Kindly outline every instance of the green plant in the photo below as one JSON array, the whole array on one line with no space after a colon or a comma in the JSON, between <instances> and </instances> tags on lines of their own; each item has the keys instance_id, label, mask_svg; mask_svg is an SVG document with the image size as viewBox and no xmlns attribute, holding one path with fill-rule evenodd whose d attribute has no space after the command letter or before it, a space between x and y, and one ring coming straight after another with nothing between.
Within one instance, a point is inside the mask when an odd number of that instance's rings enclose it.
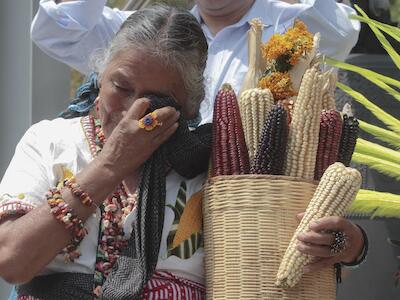
<instances>
[{"instance_id":1,"label":"green plant","mask_svg":"<svg viewBox=\"0 0 400 300\"><path fill-rule=\"evenodd\" d=\"M364 131L370 134L379 140L385 142L386 146L382 146L376 143L359 138L357 141L355 152L351 162L367 165L367 166L395 179L400 183L400 120L385 111L357 91L341 83L337 83L338 87L374 114L374 116L385 124L387 128L382 128L360 120L360 128ZM396 217L400 218L400 195L390 193L367 190L361 190L349 210L350 213L367 214L371 214L371 217ZM369 18L363 10L357 6L355 6L360 15L351 16L351 18L356 19L369 25L372 30L399 70L400 70L400 54L396 52L392 46L388 41L385 35L391 36L396 42L400 42L400 28L388 25ZM400 81L375 72L367 69L352 65L329 58L326 58L326 63L339 68L357 73L376 85L392 96L394 101L400 101ZM394 103L394 105L399 105L399 103Z\"/></svg>"}]
</instances>

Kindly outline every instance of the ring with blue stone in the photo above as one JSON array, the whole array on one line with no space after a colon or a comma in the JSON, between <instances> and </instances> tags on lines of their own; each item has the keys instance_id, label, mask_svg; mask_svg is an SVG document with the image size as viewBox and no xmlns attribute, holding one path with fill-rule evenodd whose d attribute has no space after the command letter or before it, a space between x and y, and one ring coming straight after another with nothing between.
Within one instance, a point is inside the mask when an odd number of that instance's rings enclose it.
<instances>
[{"instance_id":1,"label":"ring with blue stone","mask_svg":"<svg viewBox=\"0 0 400 300\"><path fill-rule=\"evenodd\" d=\"M139 120L139 127L146 130L147 131L151 131L158 126L162 126L162 122L158 121L158 120L156 112L152 112L147 114L144 117Z\"/></svg>"}]
</instances>

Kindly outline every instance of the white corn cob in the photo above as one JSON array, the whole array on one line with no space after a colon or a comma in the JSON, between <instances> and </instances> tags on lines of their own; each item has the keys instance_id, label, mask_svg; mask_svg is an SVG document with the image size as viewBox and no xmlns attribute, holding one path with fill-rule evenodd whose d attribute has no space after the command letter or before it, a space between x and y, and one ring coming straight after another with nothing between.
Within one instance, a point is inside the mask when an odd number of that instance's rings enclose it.
<instances>
[{"instance_id":1,"label":"white corn cob","mask_svg":"<svg viewBox=\"0 0 400 300\"><path fill-rule=\"evenodd\" d=\"M276 285L287 287L292 287L297 284L303 274L302 270L305 265L310 263L314 260L313 256L300 253L296 248L298 241L297 236L301 233L309 232L309 224L320 218L328 216L343 216L354 199L361 185L361 174L356 170L345 166L341 163L337 162L328 167L323 176L307 208L304 216L291 240L282 260L278 271Z\"/></svg>"},{"instance_id":2,"label":"white corn cob","mask_svg":"<svg viewBox=\"0 0 400 300\"><path fill-rule=\"evenodd\" d=\"M314 176L315 164L318 145L320 122L319 117L322 110L322 98L323 76L319 70L317 65L307 70L302 80L298 96L294 105L291 123L288 138L287 156L284 170L284 174L290 176L299 177L308 180L313 180Z\"/></svg>"},{"instance_id":3,"label":"white corn cob","mask_svg":"<svg viewBox=\"0 0 400 300\"><path fill-rule=\"evenodd\" d=\"M336 109L335 100L335 92L337 80L337 75L329 71L326 75L325 77L326 81L323 89L322 104L322 109L328 110L332 109Z\"/></svg>"},{"instance_id":4,"label":"white corn cob","mask_svg":"<svg viewBox=\"0 0 400 300\"><path fill-rule=\"evenodd\" d=\"M252 161L256 153L264 124L268 115L274 104L273 95L269 89L253 88L255 89L250 89L243 92L239 100L239 105L245 138L246 143L249 153L250 161Z\"/></svg>"}]
</instances>

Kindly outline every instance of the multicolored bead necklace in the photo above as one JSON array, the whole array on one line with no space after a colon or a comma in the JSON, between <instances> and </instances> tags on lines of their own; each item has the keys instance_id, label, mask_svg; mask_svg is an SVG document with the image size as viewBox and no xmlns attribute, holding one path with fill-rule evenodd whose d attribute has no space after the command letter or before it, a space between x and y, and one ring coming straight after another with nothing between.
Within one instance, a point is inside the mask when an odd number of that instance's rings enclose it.
<instances>
[{"instance_id":1,"label":"multicolored bead necklace","mask_svg":"<svg viewBox=\"0 0 400 300\"><path fill-rule=\"evenodd\" d=\"M96 259L94 278L94 294L99 298L101 288L123 248L127 245L127 241L124 237L123 225L126 217L130 214L136 205L137 194L128 194L125 186L121 183L116 189L113 194L104 201L99 207L101 211L101 216L100 227ZM92 116L82 117L82 125L86 134L92 154L95 157L101 151L105 141L105 137L101 127L100 121Z\"/></svg>"}]
</instances>

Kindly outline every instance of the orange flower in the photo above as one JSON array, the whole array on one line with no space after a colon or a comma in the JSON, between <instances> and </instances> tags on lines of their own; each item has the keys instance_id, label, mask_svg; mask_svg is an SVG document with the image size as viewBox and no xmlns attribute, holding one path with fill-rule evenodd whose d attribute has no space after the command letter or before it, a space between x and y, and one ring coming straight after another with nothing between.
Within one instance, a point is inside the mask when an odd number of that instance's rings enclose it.
<instances>
[{"instance_id":1,"label":"orange flower","mask_svg":"<svg viewBox=\"0 0 400 300\"><path fill-rule=\"evenodd\" d=\"M261 88L266 89L270 89L274 97L275 101L286 99L296 95L296 92L293 90L291 81L290 76L288 72L275 72L270 75L265 76L260 79L258 86Z\"/></svg>"},{"instance_id":2,"label":"orange flower","mask_svg":"<svg viewBox=\"0 0 400 300\"><path fill-rule=\"evenodd\" d=\"M294 65L298 62L299 58L305 54L312 49L313 45L313 36L308 30L306 25L302 21L296 20L293 27L289 29L286 33L282 35L278 34L274 34L266 44L262 45L262 57L268 61L275 61L284 59L284 60L291 65Z\"/></svg>"}]
</instances>

